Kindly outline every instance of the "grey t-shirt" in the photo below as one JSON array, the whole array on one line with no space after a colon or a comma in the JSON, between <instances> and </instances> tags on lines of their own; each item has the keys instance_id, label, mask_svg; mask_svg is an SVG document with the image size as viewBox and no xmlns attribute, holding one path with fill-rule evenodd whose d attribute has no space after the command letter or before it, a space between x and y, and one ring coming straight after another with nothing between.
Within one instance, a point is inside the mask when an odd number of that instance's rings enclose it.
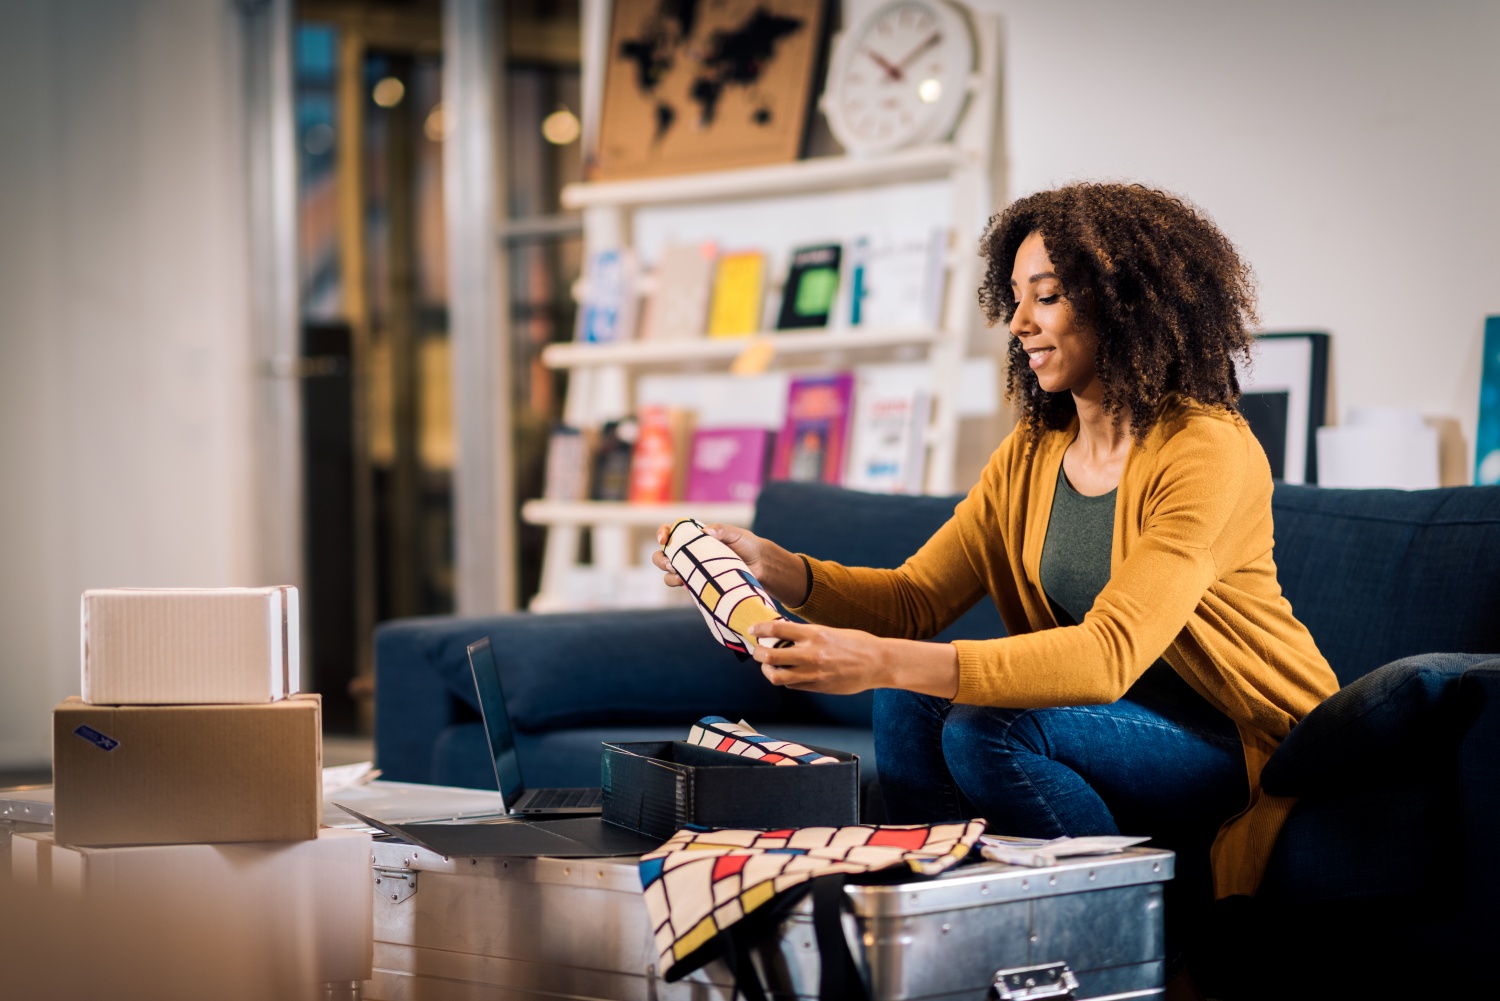
<instances>
[{"instance_id":1,"label":"grey t-shirt","mask_svg":"<svg viewBox=\"0 0 1500 1001\"><path fill-rule=\"evenodd\" d=\"M1080 624L1110 578L1113 531L1117 489L1092 498L1076 492L1060 467L1040 563L1042 589L1060 626ZM1200 709L1209 708L1204 700L1162 659L1156 660L1124 696L1132 701Z\"/></svg>"}]
</instances>

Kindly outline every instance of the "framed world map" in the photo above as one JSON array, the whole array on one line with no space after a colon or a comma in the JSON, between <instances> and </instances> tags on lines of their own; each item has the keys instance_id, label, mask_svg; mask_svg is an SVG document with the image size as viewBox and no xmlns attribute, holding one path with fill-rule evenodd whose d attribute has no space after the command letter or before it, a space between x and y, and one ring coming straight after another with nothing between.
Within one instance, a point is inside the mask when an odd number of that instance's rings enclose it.
<instances>
[{"instance_id":1,"label":"framed world map","mask_svg":"<svg viewBox=\"0 0 1500 1001\"><path fill-rule=\"evenodd\" d=\"M801 154L814 81L823 47L825 0L616 0L613 10L599 137L589 177L598 180L645 177L791 161Z\"/></svg>"}]
</instances>

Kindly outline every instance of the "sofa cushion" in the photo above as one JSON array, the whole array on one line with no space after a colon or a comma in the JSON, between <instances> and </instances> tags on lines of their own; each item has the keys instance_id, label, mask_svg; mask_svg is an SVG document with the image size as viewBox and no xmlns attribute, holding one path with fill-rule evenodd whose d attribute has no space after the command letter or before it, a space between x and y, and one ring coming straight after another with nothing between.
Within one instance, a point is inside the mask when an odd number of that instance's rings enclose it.
<instances>
[{"instance_id":1,"label":"sofa cushion","mask_svg":"<svg viewBox=\"0 0 1500 1001\"><path fill-rule=\"evenodd\" d=\"M707 714L779 720L789 712L785 691L767 683L754 661L739 661L716 642L696 608L513 615L493 622L490 632L512 721L521 732L541 732L562 728L620 723L688 725Z\"/></svg>"},{"instance_id":2,"label":"sofa cushion","mask_svg":"<svg viewBox=\"0 0 1500 1001\"><path fill-rule=\"evenodd\" d=\"M1317 796L1388 784L1395 775L1419 773L1440 758L1451 761L1460 727L1459 679L1466 670L1487 663L1500 665L1500 658L1482 654L1427 654L1402 659L1371 672L1325 700L1295 726L1264 768L1261 781L1267 791L1276 795Z\"/></svg>"},{"instance_id":3,"label":"sofa cushion","mask_svg":"<svg viewBox=\"0 0 1500 1001\"><path fill-rule=\"evenodd\" d=\"M1457 891L1453 854L1443 847L1458 844L1456 825L1457 810L1451 772L1427 782L1409 781L1297 801L1280 833L1258 895L1262 900L1305 903L1406 896L1444 887Z\"/></svg>"},{"instance_id":4,"label":"sofa cushion","mask_svg":"<svg viewBox=\"0 0 1500 1001\"><path fill-rule=\"evenodd\" d=\"M1343 685L1378 667L1404 657L1435 650L1475 653L1500 650L1500 552L1500 487L1468 487L1419 491L1334 489L1278 484L1274 492L1275 556L1280 584L1297 617L1307 626Z\"/></svg>"}]
</instances>

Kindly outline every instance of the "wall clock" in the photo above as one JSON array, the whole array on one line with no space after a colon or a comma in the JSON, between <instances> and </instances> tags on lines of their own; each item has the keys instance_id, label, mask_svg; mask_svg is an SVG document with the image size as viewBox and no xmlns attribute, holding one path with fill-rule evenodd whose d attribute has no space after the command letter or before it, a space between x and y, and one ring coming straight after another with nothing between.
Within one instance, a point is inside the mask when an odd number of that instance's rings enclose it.
<instances>
[{"instance_id":1,"label":"wall clock","mask_svg":"<svg viewBox=\"0 0 1500 1001\"><path fill-rule=\"evenodd\" d=\"M951 134L966 103L975 67L975 43L966 16L945 0L898 0L878 6L853 22L841 35L834 51L821 105L834 136L851 155L881 154L910 145L946 140Z\"/></svg>"}]
</instances>

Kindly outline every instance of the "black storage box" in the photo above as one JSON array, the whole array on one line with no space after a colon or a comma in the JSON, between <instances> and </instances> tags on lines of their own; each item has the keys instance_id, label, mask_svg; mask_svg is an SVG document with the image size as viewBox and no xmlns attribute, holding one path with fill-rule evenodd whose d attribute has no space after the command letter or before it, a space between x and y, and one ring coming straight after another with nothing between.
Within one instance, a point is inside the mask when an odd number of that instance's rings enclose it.
<instances>
[{"instance_id":1,"label":"black storage box","mask_svg":"<svg viewBox=\"0 0 1500 1001\"><path fill-rule=\"evenodd\" d=\"M602 762L603 820L665 841L685 826L762 829L852 825L859 822L859 764L857 756L841 751L809 746L812 750L838 759L836 763L784 766L731 754L681 741L605 743Z\"/></svg>"}]
</instances>

